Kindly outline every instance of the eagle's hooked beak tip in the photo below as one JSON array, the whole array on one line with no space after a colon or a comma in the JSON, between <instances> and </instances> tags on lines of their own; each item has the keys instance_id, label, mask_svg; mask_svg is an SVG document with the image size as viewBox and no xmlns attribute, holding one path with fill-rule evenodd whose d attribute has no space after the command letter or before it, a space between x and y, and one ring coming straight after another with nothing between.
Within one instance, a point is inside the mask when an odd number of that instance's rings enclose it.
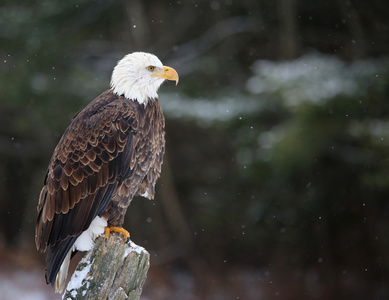
<instances>
[{"instance_id":1,"label":"eagle's hooked beak tip","mask_svg":"<svg viewBox=\"0 0 389 300\"><path fill-rule=\"evenodd\" d=\"M155 76L157 76L167 80L175 81L177 87L179 80L179 76L175 69L172 68L167 66L164 66L163 69L164 70L160 73L155 74Z\"/></svg>"}]
</instances>

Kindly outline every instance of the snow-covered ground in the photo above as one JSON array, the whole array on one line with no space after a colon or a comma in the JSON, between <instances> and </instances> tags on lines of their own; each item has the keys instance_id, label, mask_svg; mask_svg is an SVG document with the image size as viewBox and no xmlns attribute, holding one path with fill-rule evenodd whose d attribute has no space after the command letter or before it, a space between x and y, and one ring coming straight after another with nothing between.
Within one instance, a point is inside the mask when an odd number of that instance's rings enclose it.
<instances>
[{"instance_id":1,"label":"snow-covered ground","mask_svg":"<svg viewBox=\"0 0 389 300\"><path fill-rule=\"evenodd\" d=\"M60 299L60 295L55 295L53 289L44 283L44 269L35 269L31 270L20 268L12 268L8 267L2 268L0 267L0 300L50 300Z\"/></svg>"},{"instance_id":2,"label":"snow-covered ground","mask_svg":"<svg viewBox=\"0 0 389 300\"><path fill-rule=\"evenodd\" d=\"M218 277L214 277L204 274L203 278L195 278L191 273L181 270L175 270L171 272L166 272L168 268L162 268L151 268L142 293L141 300L154 300L177 299L193 300L212 299L265 299L258 296L268 294L264 288L264 284L270 287L271 283L267 280L261 281L260 272L246 271L239 271ZM61 295L54 293L54 289L45 283L44 276L44 266L31 269L21 267L0 265L0 300L52 300L61 299Z\"/></svg>"}]
</instances>

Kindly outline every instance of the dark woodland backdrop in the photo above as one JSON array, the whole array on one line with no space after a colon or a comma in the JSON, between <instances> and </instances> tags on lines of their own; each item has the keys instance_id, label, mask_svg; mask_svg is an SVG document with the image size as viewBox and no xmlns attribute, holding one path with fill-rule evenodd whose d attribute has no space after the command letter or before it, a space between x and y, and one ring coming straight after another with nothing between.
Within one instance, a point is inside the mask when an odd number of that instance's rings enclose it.
<instances>
[{"instance_id":1,"label":"dark woodland backdrop","mask_svg":"<svg viewBox=\"0 0 389 300\"><path fill-rule=\"evenodd\" d=\"M167 118L167 151L155 201L135 199L129 209L126 224L134 242L146 248L151 254L151 267L142 299L389 299L389 293L389 34L389 7L384 0L331 0L327 1L289 0L266 1L262 0L100 1L25 1L3 0L0 9L0 260L0 299L54 299L54 292L44 284L44 256L35 251L34 232L37 201L51 153L73 115L108 87L112 68L125 54L135 51L146 51L156 54L164 64L174 67L180 75L180 85L164 83L159 96Z\"/></svg>"}]
</instances>

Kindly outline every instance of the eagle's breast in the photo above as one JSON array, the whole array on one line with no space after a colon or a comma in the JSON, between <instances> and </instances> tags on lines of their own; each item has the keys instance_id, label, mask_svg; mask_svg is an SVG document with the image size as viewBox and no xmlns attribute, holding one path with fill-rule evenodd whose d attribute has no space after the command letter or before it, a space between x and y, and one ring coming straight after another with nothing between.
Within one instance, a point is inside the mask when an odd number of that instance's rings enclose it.
<instances>
[{"instance_id":1,"label":"eagle's breast","mask_svg":"<svg viewBox=\"0 0 389 300\"><path fill-rule=\"evenodd\" d=\"M156 182L160 174L165 150L165 119L160 105L157 99L151 99L144 105L132 100L133 111L137 111L137 128L132 131L132 139L135 140L133 149L123 150L126 151L131 151L130 158L130 166L125 178L120 179L119 185L113 196L110 204L107 208L108 218L108 223L112 225L119 226L123 224L126 211L133 198L137 193L142 196L152 199L154 198Z\"/></svg>"}]
</instances>

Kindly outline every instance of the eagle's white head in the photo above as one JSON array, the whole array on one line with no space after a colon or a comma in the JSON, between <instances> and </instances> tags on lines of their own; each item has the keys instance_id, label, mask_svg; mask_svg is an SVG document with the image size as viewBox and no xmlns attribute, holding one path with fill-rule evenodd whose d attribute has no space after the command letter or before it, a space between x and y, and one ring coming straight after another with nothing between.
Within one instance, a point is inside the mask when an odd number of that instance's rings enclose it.
<instances>
[{"instance_id":1,"label":"eagle's white head","mask_svg":"<svg viewBox=\"0 0 389 300\"><path fill-rule=\"evenodd\" d=\"M111 88L113 92L119 95L124 95L126 98L135 100L146 105L148 99L156 98L158 97L157 92L161 84L166 80L175 80L177 85L179 78L177 72L172 68L163 65L159 59L155 55L142 52L135 52L125 56L122 60L119 61L113 71L111 81Z\"/></svg>"}]
</instances>

